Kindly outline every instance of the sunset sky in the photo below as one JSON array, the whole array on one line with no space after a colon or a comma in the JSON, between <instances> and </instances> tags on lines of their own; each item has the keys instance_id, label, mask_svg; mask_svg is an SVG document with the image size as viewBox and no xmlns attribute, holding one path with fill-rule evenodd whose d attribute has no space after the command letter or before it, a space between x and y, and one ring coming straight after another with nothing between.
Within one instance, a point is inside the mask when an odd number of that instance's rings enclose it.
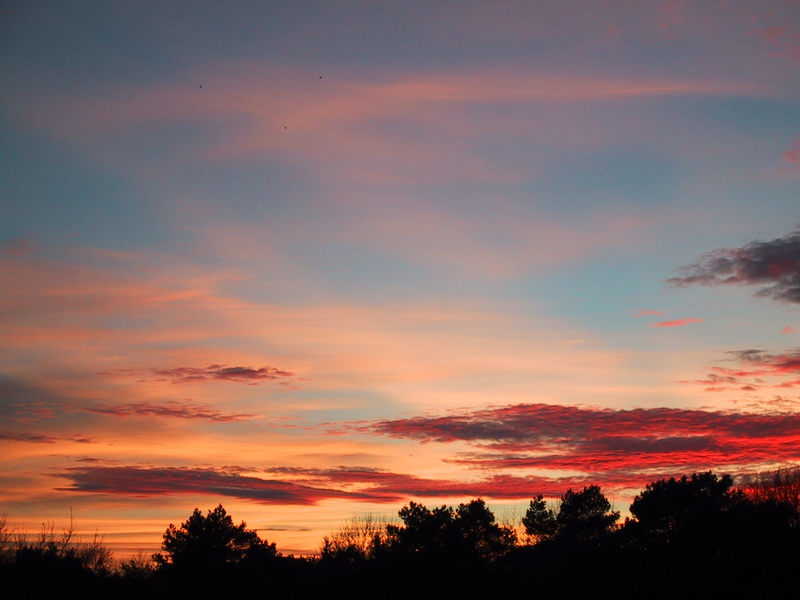
<instances>
[{"instance_id":1,"label":"sunset sky","mask_svg":"<svg viewBox=\"0 0 800 600\"><path fill-rule=\"evenodd\" d=\"M800 3L791 1L552 2L4 2L0 8L0 512L17 531L67 525L71 507L80 533L100 532L117 553L157 550L165 526L220 503L284 552L315 552L324 536L353 515L393 514L411 499L434 505L483 497L498 516L520 516L531 497L596 483L623 512L647 481L702 470L742 474L800 462Z\"/></svg>"}]
</instances>

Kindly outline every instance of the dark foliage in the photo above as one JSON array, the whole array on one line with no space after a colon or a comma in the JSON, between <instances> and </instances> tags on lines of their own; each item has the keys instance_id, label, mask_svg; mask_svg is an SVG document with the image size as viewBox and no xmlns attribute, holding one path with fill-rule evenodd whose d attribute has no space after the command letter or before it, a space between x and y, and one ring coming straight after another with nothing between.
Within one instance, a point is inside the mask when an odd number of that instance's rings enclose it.
<instances>
[{"instance_id":1,"label":"dark foliage","mask_svg":"<svg viewBox=\"0 0 800 600\"><path fill-rule=\"evenodd\" d=\"M562 497L559 512L556 518L556 533L559 537L574 541L591 542L596 541L613 530L620 515L618 511L612 511L610 503L601 492L599 486L591 485L578 492L569 489Z\"/></svg>"},{"instance_id":2,"label":"dark foliage","mask_svg":"<svg viewBox=\"0 0 800 600\"><path fill-rule=\"evenodd\" d=\"M730 477L707 472L651 482L633 501L630 518L622 525L598 486L565 491L556 510L549 508L541 495L533 498L521 523L534 543L518 544L513 529L499 525L481 498L460 505L429 508L412 501L398 512L402 523L389 525L369 519L356 520L326 539L319 558L284 557L242 522L237 526L221 505L203 515L197 508L179 528L171 524L164 533L162 549L154 564L141 557L128 561L115 570L109 569L109 554L100 543L76 544L69 533L42 535L40 540L13 543L0 522L0 579L11 589L26 589L30 598L77 596L84 598L238 598L263 595L294 598L404 598L419 596L482 598L557 594L560 599L605 595L621 598L727 597L796 598L795 570L800 554L800 531L793 477L765 478L736 490Z\"/></svg>"},{"instance_id":3,"label":"dark foliage","mask_svg":"<svg viewBox=\"0 0 800 600\"><path fill-rule=\"evenodd\" d=\"M529 507L522 519L522 524L527 534L536 540L547 539L555 533L556 529L556 516L554 511L548 508L546 502L541 494L530 501Z\"/></svg>"},{"instance_id":4,"label":"dark foliage","mask_svg":"<svg viewBox=\"0 0 800 600\"><path fill-rule=\"evenodd\" d=\"M166 554L156 554L152 557L159 566L206 572L242 563L262 563L276 556L275 544L270 544L260 539L255 531L247 530L244 521L236 526L221 504L204 515L196 508L190 517L178 529L171 523L163 536L162 548Z\"/></svg>"}]
</instances>

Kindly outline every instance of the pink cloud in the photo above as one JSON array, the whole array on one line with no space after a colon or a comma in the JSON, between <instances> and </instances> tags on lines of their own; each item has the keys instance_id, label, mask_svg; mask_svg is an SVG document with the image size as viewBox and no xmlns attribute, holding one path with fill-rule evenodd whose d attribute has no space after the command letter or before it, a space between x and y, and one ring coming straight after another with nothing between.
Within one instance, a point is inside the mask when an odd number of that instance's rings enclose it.
<instances>
[{"instance_id":1,"label":"pink cloud","mask_svg":"<svg viewBox=\"0 0 800 600\"><path fill-rule=\"evenodd\" d=\"M621 102L652 97L725 95L753 92L752 86L715 81L710 78L676 79L642 76L601 78L583 75L559 75L513 67L494 67L475 70L387 74L383 78L361 77L319 80L309 73L285 69L270 69L242 63L219 66L214 87L199 90L193 85L154 85L150 87L117 89L105 95L52 97L39 94L16 103L15 110L25 112L24 117L52 135L74 139L92 153L108 147L107 138L125 136L140 129L143 123L228 121L223 135L171 154L169 159L193 164L256 156L279 156L330 180L402 183L439 182L444 177L465 181L511 182L531 179L531 160L492 159L480 148L480 142L500 136L529 139L533 133L543 143L571 147L608 146L610 135L628 135L642 130L632 124L620 132L620 122L613 128L565 109L565 104ZM489 105L521 111L531 104L548 104L548 119L512 118L499 115L490 119L470 117ZM147 171L155 178L159 169L141 164ZM120 168L135 169L128 156ZM408 134L385 135L387 127Z\"/></svg>"},{"instance_id":2,"label":"pink cloud","mask_svg":"<svg viewBox=\"0 0 800 600\"><path fill-rule=\"evenodd\" d=\"M706 377L688 382L708 386L707 391L729 391L735 389L748 392L773 388L793 388L800 385L800 351L794 350L772 354L762 350L754 349L734 351L726 353L738 364L734 366L724 366L716 365L709 368ZM761 401L765 406L770 403L766 401Z\"/></svg>"},{"instance_id":3,"label":"pink cloud","mask_svg":"<svg viewBox=\"0 0 800 600\"><path fill-rule=\"evenodd\" d=\"M786 334L791 334L795 332L795 328L791 326L787 326L782 329L781 328L781 333Z\"/></svg>"},{"instance_id":4,"label":"pink cloud","mask_svg":"<svg viewBox=\"0 0 800 600\"><path fill-rule=\"evenodd\" d=\"M653 310L641 310L635 315L636 317L651 316L661 316L665 315L665 313L661 311Z\"/></svg>"},{"instance_id":5,"label":"pink cloud","mask_svg":"<svg viewBox=\"0 0 800 600\"><path fill-rule=\"evenodd\" d=\"M703 319L693 318L685 318L681 319L667 321L663 321L656 323L651 324L650 326L656 328L660 328L679 327L684 326L695 323L701 323L705 321Z\"/></svg>"},{"instance_id":6,"label":"pink cloud","mask_svg":"<svg viewBox=\"0 0 800 600\"><path fill-rule=\"evenodd\" d=\"M785 151L784 151L782 155L784 160L794 165L800 165L800 138L796 138L791 147Z\"/></svg>"}]
</instances>

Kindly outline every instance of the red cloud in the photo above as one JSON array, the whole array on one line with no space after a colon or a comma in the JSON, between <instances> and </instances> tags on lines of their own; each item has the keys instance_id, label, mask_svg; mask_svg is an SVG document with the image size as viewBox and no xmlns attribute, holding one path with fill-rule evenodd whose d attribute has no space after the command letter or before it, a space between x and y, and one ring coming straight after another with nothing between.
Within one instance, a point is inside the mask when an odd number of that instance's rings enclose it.
<instances>
[{"instance_id":1,"label":"red cloud","mask_svg":"<svg viewBox=\"0 0 800 600\"><path fill-rule=\"evenodd\" d=\"M783 353L771 354L762 350L752 349L728 352L739 364L735 367L712 366L705 379L695 380L691 382L711 386L708 391L718 391L736 388L745 391L751 391L770 387L781 388L790 388L800 385L800 350L787 351Z\"/></svg>"},{"instance_id":2,"label":"red cloud","mask_svg":"<svg viewBox=\"0 0 800 600\"><path fill-rule=\"evenodd\" d=\"M766 464L800 461L800 413L757 414L662 408L623 410L592 409L542 404L522 404L434 417L422 417L381 421L356 427L361 431L431 442L467 442L480 451L457 455L451 462L492 470L530 468L558 471L580 471L605 484L610 476L615 481L626 481L630 488L650 476L722 467L734 470Z\"/></svg>"},{"instance_id":3,"label":"red cloud","mask_svg":"<svg viewBox=\"0 0 800 600\"><path fill-rule=\"evenodd\" d=\"M687 325L695 323L701 323L705 321L703 319L693 318L684 318L675 320L658 322L658 323L651 324L651 327L657 328L672 327L678 327Z\"/></svg>"}]
</instances>

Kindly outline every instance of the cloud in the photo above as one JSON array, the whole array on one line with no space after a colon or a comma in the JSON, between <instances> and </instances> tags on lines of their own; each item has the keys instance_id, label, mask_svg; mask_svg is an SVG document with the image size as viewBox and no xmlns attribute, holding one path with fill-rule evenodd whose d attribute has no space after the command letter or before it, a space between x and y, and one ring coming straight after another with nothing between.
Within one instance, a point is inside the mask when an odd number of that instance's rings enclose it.
<instances>
[{"instance_id":1,"label":"cloud","mask_svg":"<svg viewBox=\"0 0 800 600\"><path fill-rule=\"evenodd\" d=\"M661 311L653 310L641 310L635 315L636 317L651 316L661 316L665 315L665 313Z\"/></svg>"},{"instance_id":2,"label":"cloud","mask_svg":"<svg viewBox=\"0 0 800 600\"><path fill-rule=\"evenodd\" d=\"M663 321L656 323L651 324L650 326L656 328L665 328L685 326L690 324L697 323L701 323L705 321L703 319L695 318L685 318L681 319L667 321Z\"/></svg>"},{"instance_id":3,"label":"cloud","mask_svg":"<svg viewBox=\"0 0 800 600\"><path fill-rule=\"evenodd\" d=\"M287 505L312 505L324 500L339 499L374 502L401 502L413 497L488 497L498 499L525 499L540 493L553 496L561 494L566 488L586 484L588 478L524 477L497 475L475 481L458 481L443 479L429 479L406 474L361 467L324 469L279 467L265 470L279 477L265 478L242 474L242 467L194 468L120 466L82 466L69 469L61 474L70 484L59 491L99 493L144 498L166 495L217 495L256 501L264 504Z\"/></svg>"},{"instance_id":4,"label":"cloud","mask_svg":"<svg viewBox=\"0 0 800 600\"><path fill-rule=\"evenodd\" d=\"M239 366L228 366L217 364L213 364L203 368L191 367L179 367L168 369L150 369L156 375L169 378L173 383L180 384L214 380L227 381L256 385L265 380L275 380L292 377L294 373L284 369L268 366L258 368Z\"/></svg>"},{"instance_id":5,"label":"cloud","mask_svg":"<svg viewBox=\"0 0 800 600\"><path fill-rule=\"evenodd\" d=\"M744 391L754 391L766 388L789 388L800 386L800 348L773 354L764 350L751 348L726 352L736 366L724 366L716 365L709 368L706 376L702 379L684 382L711 386L706 391L723 391L733 389ZM760 405L769 406L769 402L761 401Z\"/></svg>"},{"instance_id":6,"label":"cloud","mask_svg":"<svg viewBox=\"0 0 800 600\"><path fill-rule=\"evenodd\" d=\"M450 462L486 469L530 469L587 473L599 481L625 482L632 487L648 476L712 468L740 469L747 465L770 464L800 460L800 412L766 414L723 412L670 408L615 410L541 404L520 404L440 416L378 421L354 426L362 432L439 443L465 442L478 451L458 454Z\"/></svg>"},{"instance_id":7,"label":"cloud","mask_svg":"<svg viewBox=\"0 0 800 600\"><path fill-rule=\"evenodd\" d=\"M397 438L408 438L426 441L451 442L459 440L487 444L493 447L524 444L534 448L587 442L605 437L613 431L616 440L635 438L662 438L678 436L737 434L748 438L766 435L789 435L800 434L800 414L759 415L672 408L643 408L618 410L544 404L520 404L437 417L415 417L406 419L386 420L356 426L362 431L382 434Z\"/></svg>"},{"instance_id":8,"label":"cloud","mask_svg":"<svg viewBox=\"0 0 800 600\"><path fill-rule=\"evenodd\" d=\"M794 165L800 166L800 138L794 139L793 145L782 154L784 160Z\"/></svg>"},{"instance_id":9,"label":"cloud","mask_svg":"<svg viewBox=\"0 0 800 600\"><path fill-rule=\"evenodd\" d=\"M784 237L764 242L753 242L742 247L717 249L704 255L698 263L681 267L682 276L668 279L668 283L679 286L694 284L709 285L763 285L756 295L770 297L776 300L793 303L800 303L800 229Z\"/></svg>"},{"instance_id":10,"label":"cloud","mask_svg":"<svg viewBox=\"0 0 800 600\"><path fill-rule=\"evenodd\" d=\"M95 443L94 439L81 435L51 435L35 433L0 431L0 441L28 442L33 443L44 443L48 444L65 441L86 444L91 443Z\"/></svg>"},{"instance_id":11,"label":"cloud","mask_svg":"<svg viewBox=\"0 0 800 600\"><path fill-rule=\"evenodd\" d=\"M629 486L630 481L618 473L563 476L518 476L501 474L470 481L426 478L365 467L341 467L326 469L290 467L276 467L260 471L276 477L266 478L242 474L249 471L241 467L193 468L123 466L82 466L69 469L60 474L71 483L58 489L62 491L97 493L143 498L165 495L216 495L249 500L271 505L313 505L325 500L342 499L378 503L398 503L414 498L482 497L504 500L528 499L540 493L549 496L558 496L570 487L577 487L591 483L599 483L612 488ZM631 485L639 487L647 482L638 479Z\"/></svg>"},{"instance_id":12,"label":"cloud","mask_svg":"<svg viewBox=\"0 0 800 600\"><path fill-rule=\"evenodd\" d=\"M101 404L83 409L88 412L119 417L145 417L150 416L208 420L216 422L222 422L241 421L251 419L255 415L243 413L227 414L206 405L202 405L185 402L170 401L163 404L158 404L143 402L114 405L105 405Z\"/></svg>"},{"instance_id":13,"label":"cloud","mask_svg":"<svg viewBox=\"0 0 800 600\"><path fill-rule=\"evenodd\" d=\"M72 484L59 490L105 493L141 498L163 495L219 495L252 500L267 504L314 504L323 499L351 497L355 495L333 489L322 489L289 481L240 475L236 469L185 468L105 467L77 467L61 473Z\"/></svg>"}]
</instances>

